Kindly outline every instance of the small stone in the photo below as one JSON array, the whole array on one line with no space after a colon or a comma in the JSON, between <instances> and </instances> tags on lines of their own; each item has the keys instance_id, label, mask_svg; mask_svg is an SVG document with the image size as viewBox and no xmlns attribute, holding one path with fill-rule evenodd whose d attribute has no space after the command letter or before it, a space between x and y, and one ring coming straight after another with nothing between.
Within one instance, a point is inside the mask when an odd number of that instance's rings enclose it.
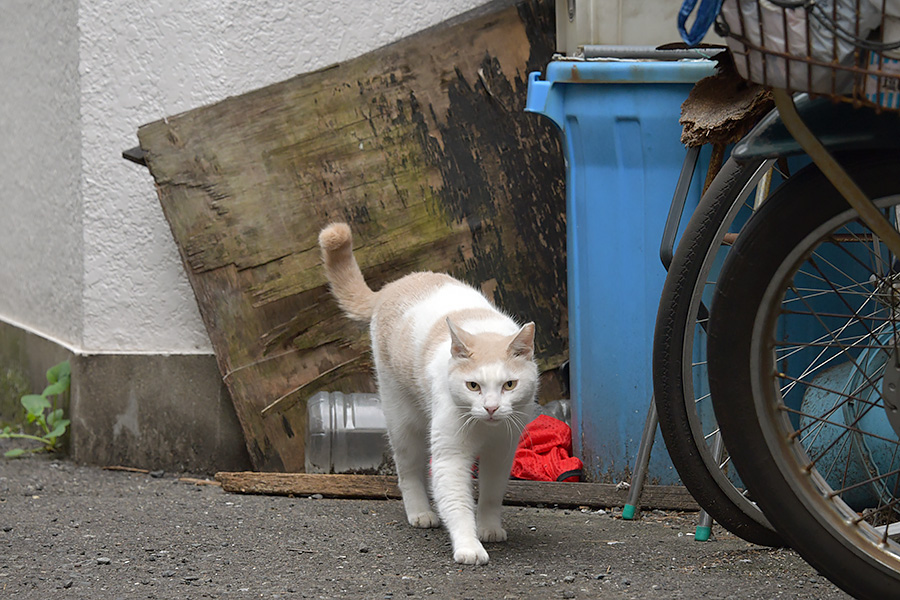
<instances>
[{"instance_id":1,"label":"small stone","mask_svg":"<svg viewBox=\"0 0 900 600\"><path fill-rule=\"evenodd\" d=\"M107 565L111 563L111 559L107 557L97 557L96 561L98 565Z\"/></svg>"},{"instance_id":2,"label":"small stone","mask_svg":"<svg viewBox=\"0 0 900 600\"><path fill-rule=\"evenodd\" d=\"M175 576L175 572L170 570L162 573L162 577L173 577Z\"/></svg>"},{"instance_id":3,"label":"small stone","mask_svg":"<svg viewBox=\"0 0 900 600\"><path fill-rule=\"evenodd\" d=\"M562 592L562 598L567 599L571 599L576 597L575 593L570 590L566 590Z\"/></svg>"},{"instance_id":4,"label":"small stone","mask_svg":"<svg viewBox=\"0 0 900 600\"><path fill-rule=\"evenodd\" d=\"M64 589L69 589L73 586L74 582L73 580L68 580L63 586Z\"/></svg>"},{"instance_id":5,"label":"small stone","mask_svg":"<svg viewBox=\"0 0 900 600\"><path fill-rule=\"evenodd\" d=\"M567 575L563 577L562 581L566 583L572 583L575 581L575 577L572 575Z\"/></svg>"},{"instance_id":6,"label":"small stone","mask_svg":"<svg viewBox=\"0 0 900 600\"><path fill-rule=\"evenodd\" d=\"M361 553L368 553L370 550L370 548L364 544L361 544L357 550Z\"/></svg>"},{"instance_id":7,"label":"small stone","mask_svg":"<svg viewBox=\"0 0 900 600\"><path fill-rule=\"evenodd\" d=\"M321 494L314 494L308 497L311 499L316 500L324 499L322 498L325 497Z\"/></svg>"},{"instance_id":8,"label":"small stone","mask_svg":"<svg viewBox=\"0 0 900 600\"><path fill-rule=\"evenodd\" d=\"M13 529L13 527L11 526L4 526L3 529L4 532L11 532Z\"/></svg>"},{"instance_id":9,"label":"small stone","mask_svg":"<svg viewBox=\"0 0 900 600\"><path fill-rule=\"evenodd\" d=\"M162 478L165 474L164 470L154 470L156 471L152 471L149 473L150 477L155 478Z\"/></svg>"},{"instance_id":10,"label":"small stone","mask_svg":"<svg viewBox=\"0 0 900 600\"><path fill-rule=\"evenodd\" d=\"M631 580L627 578L623 578L621 581L622 585L628 586L631 585Z\"/></svg>"}]
</instances>

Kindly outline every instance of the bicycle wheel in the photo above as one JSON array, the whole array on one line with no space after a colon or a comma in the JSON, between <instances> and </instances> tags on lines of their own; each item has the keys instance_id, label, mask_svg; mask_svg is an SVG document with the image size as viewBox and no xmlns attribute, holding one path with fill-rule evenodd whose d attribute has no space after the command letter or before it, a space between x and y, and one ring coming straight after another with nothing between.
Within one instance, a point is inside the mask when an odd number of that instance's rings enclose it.
<instances>
[{"instance_id":1,"label":"bicycle wheel","mask_svg":"<svg viewBox=\"0 0 900 600\"><path fill-rule=\"evenodd\" d=\"M742 166L729 159L704 195L687 226L672 261L662 292L654 337L653 364L654 393L661 432L671 459L686 488L711 517L729 531L749 542L770 546L783 546L783 541L754 502L750 500L727 455L717 448L718 427L715 420L706 379L706 308L709 304L716 271L727 251L726 237L730 229L736 229L752 211L752 192L774 161L757 161Z\"/></svg>"},{"instance_id":2,"label":"bicycle wheel","mask_svg":"<svg viewBox=\"0 0 900 600\"><path fill-rule=\"evenodd\" d=\"M900 546L893 536L900 533L900 423L898 419L900 315L900 264L816 168L810 167L790 178L750 220L726 259L716 290L709 330L709 377L715 412L733 460L762 509L788 543L813 566L844 590L860 599L900 597ZM839 162L896 227L900 200L900 181L896 175L900 153L860 153L839 158Z\"/></svg>"}]
</instances>

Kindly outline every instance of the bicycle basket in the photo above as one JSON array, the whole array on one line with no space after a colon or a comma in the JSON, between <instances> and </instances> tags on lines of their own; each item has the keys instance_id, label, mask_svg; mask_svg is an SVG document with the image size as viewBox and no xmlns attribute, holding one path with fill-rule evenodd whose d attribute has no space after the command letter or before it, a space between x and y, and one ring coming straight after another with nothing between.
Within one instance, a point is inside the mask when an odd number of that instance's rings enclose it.
<instances>
[{"instance_id":1,"label":"bicycle basket","mask_svg":"<svg viewBox=\"0 0 900 600\"><path fill-rule=\"evenodd\" d=\"M717 24L717 31L725 37L740 75L753 82L790 91L804 91L882 108L900 109L900 4L900 0L724 0Z\"/></svg>"}]
</instances>

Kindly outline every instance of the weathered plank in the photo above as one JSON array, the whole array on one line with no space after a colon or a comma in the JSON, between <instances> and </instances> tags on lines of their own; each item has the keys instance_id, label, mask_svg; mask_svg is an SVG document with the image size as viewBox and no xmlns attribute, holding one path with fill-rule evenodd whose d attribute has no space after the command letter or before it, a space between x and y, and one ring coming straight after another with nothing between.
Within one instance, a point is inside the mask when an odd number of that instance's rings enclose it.
<instances>
[{"instance_id":1,"label":"weathered plank","mask_svg":"<svg viewBox=\"0 0 900 600\"><path fill-rule=\"evenodd\" d=\"M549 123L523 111L528 71L542 69L552 56L554 40L553 1L500 2L448 25L431 29L354 60L140 127L139 140L195 294L245 435L255 469L301 471L304 467L305 399L318 390L373 391L366 329L343 318L327 291L316 244L317 230L332 220L349 220L355 232L358 259L373 288L413 270L445 271L482 288L507 312L537 323L540 366L551 374L566 358L564 167L557 134Z\"/></svg>"},{"instance_id":2,"label":"weathered plank","mask_svg":"<svg viewBox=\"0 0 900 600\"><path fill-rule=\"evenodd\" d=\"M293 473L221 472L215 476L225 491L236 493L273 495L306 496L314 494L335 498L400 499L400 492L394 476L344 475L333 475ZM616 485L595 483L563 483L514 480L510 482L503 502L514 505L583 506L598 508L614 508L624 506L627 498L627 490L620 490ZM680 486L668 486L646 485L643 490L641 501L643 507L665 510L700 510L698 506L686 489Z\"/></svg>"},{"instance_id":3,"label":"weathered plank","mask_svg":"<svg viewBox=\"0 0 900 600\"><path fill-rule=\"evenodd\" d=\"M218 472L215 476L226 492L267 495L307 496L314 494L337 498L368 498L397 499L401 497L395 476L362 475L333 475L298 473L226 472Z\"/></svg>"}]
</instances>

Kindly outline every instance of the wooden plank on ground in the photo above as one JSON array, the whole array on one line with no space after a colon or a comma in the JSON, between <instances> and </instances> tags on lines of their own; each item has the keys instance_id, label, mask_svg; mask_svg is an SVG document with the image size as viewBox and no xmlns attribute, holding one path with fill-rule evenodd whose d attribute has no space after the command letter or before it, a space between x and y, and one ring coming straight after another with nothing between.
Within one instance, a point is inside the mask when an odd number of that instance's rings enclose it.
<instances>
[{"instance_id":1,"label":"wooden plank on ground","mask_svg":"<svg viewBox=\"0 0 900 600\"><path fill-rule=\"evenodd\" d=\"M394 476L308 474L301 473L221 472L215 475L225 491L239 493L273 495L306 496L318 493L325 497L365 499L400 499L400 492ZM596 508L622 507L626 502L627 490L620 490L615 484L585 483L561 483L512 480L509 484L504 502L511 505L586 506ZM684 487L672 486L646 485L643 491L641 501L642 507L664 510L683 510L696 511L700 508Z\"/></svg>"},{"instance_id":2,"label":"wooden plank on ground","mask_svg":"<svg viewBox=\"0 0 900 600\"><path fill-rule=\"evenodd\" d=\"M373 288L414 270L446 271L479 287L516 318L536 321L539 362L550 375L567 359L564 165L557 132L546 119L524 112L528 72L544 68L554 52L554 2L550 0L505 0L347 62L140 127L138 136L215 351L242 426L254 468L265 471L302 471L304 467L305 400L318 390L374 391L366 328L343 318L326 288L316 241L319 229L332 220L350 221L355 233L358 259Z\"/></svg>"}]
</instances>

